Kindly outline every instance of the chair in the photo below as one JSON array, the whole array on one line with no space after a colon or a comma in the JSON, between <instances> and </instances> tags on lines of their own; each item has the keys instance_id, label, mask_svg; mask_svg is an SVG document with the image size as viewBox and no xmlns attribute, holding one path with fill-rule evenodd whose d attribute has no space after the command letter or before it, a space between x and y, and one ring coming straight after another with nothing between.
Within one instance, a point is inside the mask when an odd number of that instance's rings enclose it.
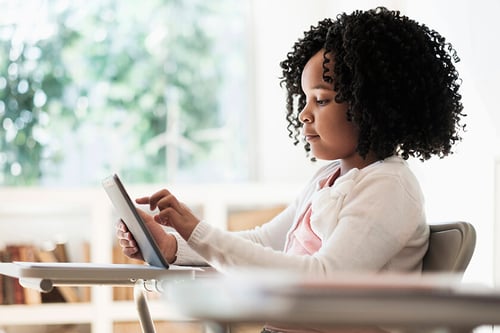
<instances>
[{"instance_id":1,"label":"chair","mask_svg":"<svg viewBox=\"0 0 500 333\"><path fill-rule=\"evenodd\" d=\"M429 247L423 259L423 272L450 272L463 273L467 267L470 261L474 251L476 242L476 233L472 224L465 222L459 221L450 223L430 225L430 230Z\"/></svg>"}]
</instances>

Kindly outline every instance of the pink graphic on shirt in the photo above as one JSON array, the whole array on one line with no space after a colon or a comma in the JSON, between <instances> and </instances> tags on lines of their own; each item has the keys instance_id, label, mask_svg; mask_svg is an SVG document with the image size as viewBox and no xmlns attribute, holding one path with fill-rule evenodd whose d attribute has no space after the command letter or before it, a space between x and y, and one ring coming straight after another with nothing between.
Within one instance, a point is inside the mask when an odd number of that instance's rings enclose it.
<instances>
[{"instance_id":1,"label":"pink graphic on shirt","mask_svg":"<svg viewBox=\"0 0 500 333\"><path fill-rule=\"evenodd\" d=\"M314 232L311 226L311 221L310 219L312 212L311 204L309 204L300 219L295 228L290 235L289 241L286 249L286 253L301 255L311 255L317 252L321 248L322 242L321 238ZM340 173L340 169L337 169L330 177L321 181L320 186L322 188L332 186L335 181L338 177Z\"/></svg>"},{"instance_id":2,"label":"pink graphic on shirt","mask_svg":"<svg viewBox=\"0 0 500 333\"><path fill-rule=\"evenodd\" d=\"M312 212L311 205L309 205L306 211L303 215L301 221L297 225L295 229L292 233L286 252L288 253L300 255L311 255L318 251L322 244L321 240L314 232L311 227L310 222L310 217Z\"/></svg>"}]
</instances>

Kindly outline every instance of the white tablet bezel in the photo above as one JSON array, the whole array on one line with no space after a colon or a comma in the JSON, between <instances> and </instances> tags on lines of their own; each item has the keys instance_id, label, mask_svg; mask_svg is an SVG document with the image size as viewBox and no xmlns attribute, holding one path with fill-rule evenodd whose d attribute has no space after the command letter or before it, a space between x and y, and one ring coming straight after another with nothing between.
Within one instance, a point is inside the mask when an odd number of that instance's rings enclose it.
<instances>
[{"instance_id":1,"label":"white tablet bezel","mask_svg":"<svg viewBox=\"0 0 500 333\"><path fill-rule=\"evenodd\" d=\"M121 181L117 174L113 174L113 175L106 177L102 182L103 187L111 201L118 215L126 225L136 241L144 259L149 265L157 267L168 268L169 264L163 256L158 246L130 198Z\"/></svg>"}]
</instances>

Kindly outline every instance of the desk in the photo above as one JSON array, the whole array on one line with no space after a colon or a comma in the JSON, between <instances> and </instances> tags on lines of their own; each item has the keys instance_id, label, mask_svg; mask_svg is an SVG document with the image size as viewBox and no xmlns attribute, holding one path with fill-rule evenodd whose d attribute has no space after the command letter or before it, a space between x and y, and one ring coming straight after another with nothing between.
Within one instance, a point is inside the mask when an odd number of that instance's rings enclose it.
<instances>
[{"instance_id":1,"label":"desk","mask_svg":"<svg viewBox=\"0 0 500 333\"><path fill-rule=\"evenodd\" d=\"M372 276L367 278L333 280L327 282L278 280L253 282L248 279L218 279L203 281L187 281L177 285L175 289L167 290L169 300L174 302L181 313L208 322L217 323L222 333L225 324L242 323L269 323L294 327L326 327L331 328L373 326L402 329L414 332L434 330L460 332L469 332L478 325L500 325L500 291L492 288L463 285L448 277L417 278L400 275L395 281L394 276L388 278Z\"/></svg>"},{"instance_id":2,"label":"desk","mask_svg":"<svg viewBox=\"0 0 500 333\"><path fill-rule=\"evenodd\" d=\"M168 270L150 266L126 264L103 264L81 263L49 263L27 262L16 262L12 263L0 263L0 274L18 278L20 283L23 287L36 289L42 292L50 292L55 286L90 286L94 285L127 286L134 287L134 297L143 333L155 333L154 327L144 292L149 291L162 291L164 285L171 281L193 280L196 276L206 273L204 269L196 267L171 266Z\"/></svg>"},{"instance_id":3,"label":"desk","mask_svg":"<svg viewBox=\"0 0 500 333\"><path fill-rule=\"evenodd\" d=\"M154 328L143 291L161 291L170 302L174 302L180 312L192 318L215 324L210 326L215 331L225 332L225 325L233 323L258 323L267 322L290 325L302 325L320 327L375 326L409 328L414 332L420 329L441 328L464 332L481 325L500 325L500 290L492 288L462 285L450 276L433 276L428 279L406 275L340 276L334 280L323 281L295 278L277 273L249 272L224 277L202 269L193 267L173 267L168 270L141 265L40 263L0 263L0 274L17 277L25 287L48 291L54 286L67 285L79 286L90 285L130 286L135 288L134 295L143 333L154 333ZM177 283L167 283L173 280Z\"/></svg>"}]
</instances>

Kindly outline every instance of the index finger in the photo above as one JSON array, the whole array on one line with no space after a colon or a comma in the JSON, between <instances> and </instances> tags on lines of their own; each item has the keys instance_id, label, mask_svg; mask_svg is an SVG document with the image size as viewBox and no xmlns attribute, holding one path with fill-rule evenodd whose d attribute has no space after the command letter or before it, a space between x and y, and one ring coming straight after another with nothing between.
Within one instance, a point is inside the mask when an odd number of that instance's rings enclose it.
<instances>
[{"instance_id":1,"label":"index finger","mask_svg":"<svg viewBox=\"0 0 500 333\"><path fill-rule=\"evenodd\" d=\"M136 203L141 204L149 204L150 200L150 197L149 197L145 196L147 197L136 198Z\"/></svg>"},{"instance_id":2,"label":"index finger","mask_svg":"<svg viewBox=\"0 0 500 333\"><path fill-rule=\"evenodd\" d=\"M152 210L156 209L159 201L165 197L166 197L172 194L168 191L169 190L163 189L155 193L150 197L149 198L150 209Z\"/></svg>"}]
</instances>

